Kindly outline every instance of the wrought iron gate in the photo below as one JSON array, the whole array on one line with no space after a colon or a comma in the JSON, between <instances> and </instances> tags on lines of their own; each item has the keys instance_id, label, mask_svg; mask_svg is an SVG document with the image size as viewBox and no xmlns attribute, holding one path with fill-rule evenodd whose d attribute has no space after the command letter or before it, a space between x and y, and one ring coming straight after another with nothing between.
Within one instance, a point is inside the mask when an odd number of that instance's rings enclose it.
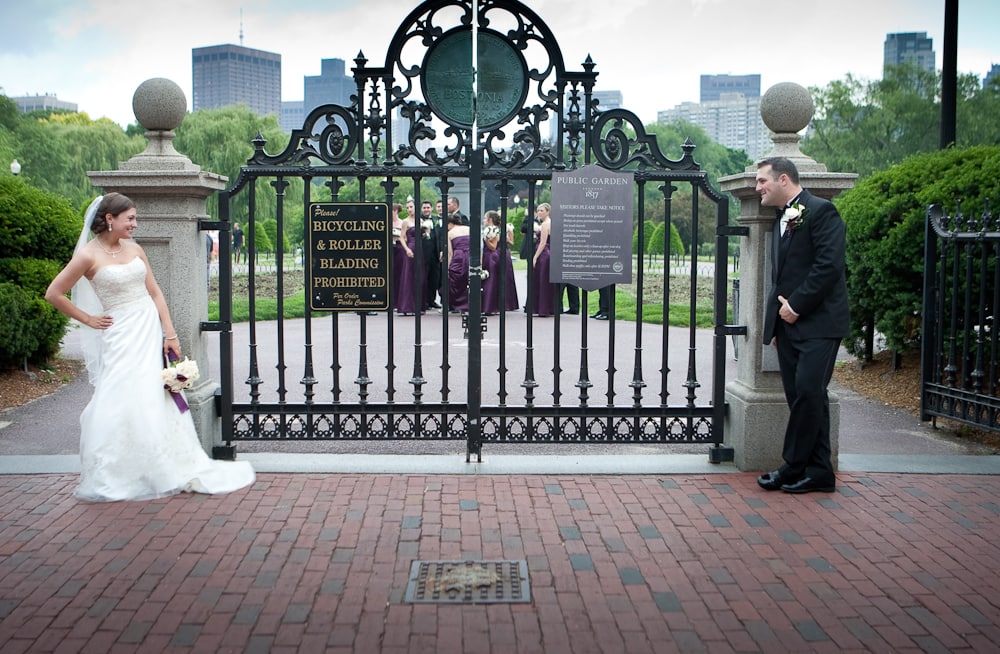
<instances>
[{"instance_id":1,"label":"wrought iron gate","mask_svg":"<svg viewBox=\"0 0 1000 654\"><path fill-rule=\"evenodd\" d=\"M353 68L356 90L351 106L326 105L313 110L282 152L270 155L260 134L254 141L255 151L231 187L220 193L220 221L224 230L234 221L250 225L269 217L277 221L274 261L278 319L264 323L254 317L263 269L253 231L247 229L249 322L232 323L233 272L228 239L222 238L219 319L223 438L231 456L235 442L253 440L437 439L465 441L468 460L488 442L566 442L707 443L722 453L726 338L741 329L727 324L727 239L741 230L728 225L728 200L716 191L695 162L691 142L684 143L680 160L668 159L634 114L624 109L603 110L593 95L598 73L589 56L581 71L567 71L555 37L542 20L522 3L509 0L429 0L411 12L396 31L383 66L375 67L360 53ZM316 313L306 305L303 319L284 319L284 284L306 272L288 263L296 257L284 251L283 235L294 215L307 215L310 202L342 202L355 183L359 202L402 202L399 187L412 181L415 206L420 207L429 185L443 201L460 184L468 183L471 236L470 308L462 320L445 307L440 314L405 316L395 313ZM482 232L480 217L486 208L497 208L505 225L512 207L522 201L531 216L554 172L577 169L588 164L633 172L637 194L636 321L588 321L588 293L582 292L581 315L540 318L518 311L483 317L479 300ZM433 75L467 74L446 57L475 31L480 49L504 60L490 71L480 59L480 83L499 85L499 91L478 90L478 111L468 113L435 94ZM670 230L676 205L686 206L691 236L685 261L670 275ZM715 223L711 291L700 285L698 224L706 219ZM646 221L667 225L657 259L665 274L649 283ZM689 328L670 328L669 297L680 279L690 298ZM695 305L707 293L713 295L714 330L697 329ZM288 187L301 183L302 204L289 205ZM649 321L649 296L662 296L654 324ZM656 198L657 215L647 215L646 198ZM535 273L529 259L525 279L530 290ZM502 258L509 246L500 238Z\"/></svg>"},{"instance_id":2,"label":"wrought iron gate","mask_svg":"<svg viewBox=\"0 0 1000 654\"><path fill-rule=\"evenodd\" d=\"M927 211L925 242L923 313L922 327L921 418L926 421L940 416L994 431L1000 431L1000 340L996 327L996 312L1000 304L1000 220L992 215L987 204L980 215L964 214L959 201L955 215L946 215L940 205L931 205Z\"/></svg>"}]
</instances>

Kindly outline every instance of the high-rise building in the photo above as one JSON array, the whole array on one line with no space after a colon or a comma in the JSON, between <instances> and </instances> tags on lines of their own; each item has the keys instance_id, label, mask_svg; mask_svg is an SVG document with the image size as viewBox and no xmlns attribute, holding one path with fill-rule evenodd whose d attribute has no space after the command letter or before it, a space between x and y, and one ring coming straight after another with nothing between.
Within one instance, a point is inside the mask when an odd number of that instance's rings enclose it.
<instances>
[{"instance_id":1,"label":"high-rise building","mask_svg":"<svg viewBox=\"0 0 1000 654\"><path fill-rule=\"evenodd\" d=\"M700 75L700 99L702 103L720 100L723 94L741 93L745 98L760 98L761 78L760 74L742 75L734 75L722 74L720 75Z\"/></svg>"},{"instance_id":2,"label":"high-rise building","mask_svg":"<svg viewBox=\"0 0 1000 654\"><path fill-rule=\"evenodd\" d=\"M9 99L16 103L21 112L25 113L36 110L49 110L56 109L74 112L78 112L78 104L59 100L55 94L40 95L13 97Z\"/></svg>"},{"instance_id":3,"label":"high-rise building","mask_svg":"<svg viewBox=\"0 0 1000 654\"><path fill-rule=\"evenodd\" d=\"M334 104L349 107L351 103L351 95L356 93L356 85L354 79L346 74L345 60L337 58L321 59L321 74L317 76L304 76L304 114L308 115L316 107L326 104Z\"/></svg>"},{"instance_id":4,"label":"high-rise building","mask_svg":"<svg viewBox=\"0 0 1000 654\"><path fill-rule=\"evenodd\" d=\"M1000 78L1000 64L992 64L991 69L986 75L983 80L983 85L984 89L994 78Z\"/></svg>"},{"instance_id":5,"label":"high-rise building","mask_svg":"<svg viewBox=\"0 0 1000 654\"><path fill-rule=\"evenodd\" d=\"M620 109L624 107L623 100L623 93L619 90L598 90L596 89L592 91L592 98L598 100L598 111L604 112L614 109ZM558 122L553 117L549 121L549 140L554 143L557 139ZM581 90L581 112L583 111L582 102L583 94Z\"/></svg>"},{"instance_id":6,"label":"high-rise building","mask_svg":"<svg viewBox=\"0 0 1000 654\"><path fill-rule=\"evenodd\" d=\"M719 99L700 103L686 102L668 110L658 112L658 122L665 123L681 120L700 126L712 139L728 148L745 151L751 159L757 160L773 148L769 132L760 115L760 96L750 97L738 92L720 94Z\"/></svg>"},{"instance_id":7,"label":"high-rise building","mask_svg":"<svg viewBox=\"0 0 1000 654\"><path fill-rule=\"evenodd\" d=\"M192 49L193 111L241 104L245 104L261 116L272 114L281 117L281 54L248 48L241 45L226 44Z\"/></svg>"},{"instance_id":8,"label":"high-rise building","mask_svg":"<svg viewBox=\"0 0 1000 654\"><path fill-rule=\"evenodd\" d=\"M613 109L618 109L623 107L623 95L620 90L594 90L592 93L593 98L599 100L598 110L603 111L607 111Z\"/></svg>"},{"instance_id":9,"label":"high-rise building","mask_svg":"<svg viewBox=\"0 0 1000 654\"><path fill-rule=\"evenodd\" d=\"M279 122L282 129L287 132L303 127L303 124L305 119L304 102L300 100L298 101L282 101L281 106L281 114Z\"/></svg>"},{"instance_id":10,"label":"high-rise building","mask_svg":"<svg viewBox=\"0 0 1000 654\"><path fill-rule=\"evenodd\" d=\"M932 73L936 72L936 59L932 39L928 37L926 32L914 32L910 33L888 33L884 45L884 68L906 64L911 64L922 70Z\"/></svg>"}]
</instances>

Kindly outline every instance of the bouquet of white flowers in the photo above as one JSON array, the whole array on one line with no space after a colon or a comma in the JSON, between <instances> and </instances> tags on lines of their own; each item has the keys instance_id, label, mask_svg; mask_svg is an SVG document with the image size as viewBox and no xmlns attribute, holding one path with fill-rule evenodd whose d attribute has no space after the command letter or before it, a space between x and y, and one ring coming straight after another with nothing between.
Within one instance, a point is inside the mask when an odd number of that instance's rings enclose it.
<instances>
[{"instance_id":1,"label":"bouquet of white flowers","mask_svg":"<svg viewBox=\"0 0 1000 654\"><path fill-rule=\"evenodd\" d=\"M500 236L500 227L493 225L488 225L484 227L483 232L484 238L488 239L497 238Z\"/></svg>"},{"instance_id":2,"label":"bouquet of white flowers","mask_svg":"<svg viewBox=\"0 0 1000 654\"><path fill-rule=\"evenodd\" d=\"M162 370L161 374L164 384L164 388L168 390L172 393L177 393L185 389L190 388L200 375L198 367L196 362L186 357L181 361L172 358L166 367Z\"/></svg>"},{"instance_id":3,"label":"bouquet of white flowers","mask_svg":"<svg viewBox=\"0 0 1000 654\"><path fill-rule=\"evenodd\" d=\"M164 388L169 391L178 409L182 413L190 409L181 392L185 389L190 388L196 380L201 376L196 362L185 357L182 361L177 359L176 355L171 350L166 355L165 367L161 372Z\"/></svg>"}]
</instances>

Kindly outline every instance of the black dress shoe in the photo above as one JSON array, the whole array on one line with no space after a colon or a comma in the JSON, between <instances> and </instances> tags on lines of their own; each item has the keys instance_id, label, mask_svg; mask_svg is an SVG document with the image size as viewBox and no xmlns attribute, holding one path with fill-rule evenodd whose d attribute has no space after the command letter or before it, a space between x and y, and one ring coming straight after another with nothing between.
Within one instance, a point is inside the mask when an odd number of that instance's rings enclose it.
<instances>
[{"instance_id":1,"label":"black dress shoe","mask_svg":"<svg viewBox=\"0 0 1000 654\"><path fill-rule=\"evenodd\" d=\"M762 489L772 491L781 490L782 486L786 484L789 480L783 477L778 469L759 476L757 482Z\"/></svg>"},{"instance_id":2,"label":"black dress shoe","mask_svg":"<svg viewBox=\"0 0 1000 654\"><path fill-rule=\"evenodd\" d=\"M781 485L781 490L788 493L799 494L813 492L824 492L831 493L835 491L835 482L818 480L810 477L805 477L794 483Z\"/></svg>"},{"instance_id":3,"label":"black dress shoe","mask_svg":"<svg viewBox=\"0 0 1000 654\"><path fill-rule=\"evenodd\" d=\"M602 312L598 311L591 315L590 318L594 318L595 320L598 316L602 315Z\"/></svg>"},{"instance_id":4,"label":"black dress shoe","mask_svg":"<svg viewBox=\"0 0 1000 654\"><path fill-rule=\"evenodd\" d=\"M576 310L574 310L566 309L562 311L563 314L572 315L578 315L580 311Z\"/></svg>"},{"instance_id":5,"label":"black dress shoe","mask_svg":"<svg viewBox=\"0 0 1000 654\"><path fill-rule=\"evenodd\" d=\"M596 319L601 321L605 321L609 320L609 316L606 314L601 313L595 316Z\"/></svg>"}]
</instances>

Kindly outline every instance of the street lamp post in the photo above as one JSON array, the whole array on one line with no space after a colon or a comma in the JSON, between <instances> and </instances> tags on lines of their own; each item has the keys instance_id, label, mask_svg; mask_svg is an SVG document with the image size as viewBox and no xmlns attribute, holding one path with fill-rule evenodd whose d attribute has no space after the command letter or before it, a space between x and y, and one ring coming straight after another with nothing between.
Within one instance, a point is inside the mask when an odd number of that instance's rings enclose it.
<instances>
[{"instance_id":1,"label":"street lamp post","mask_svg":"<svg viewBox=\"0 0 1000 654\"><path fill-rule=\"evenodd\" d=\"M13 175L16 176L20 174L22 167L16 158L10 163L10 170Z\"/></svg>"}]
</instances>

